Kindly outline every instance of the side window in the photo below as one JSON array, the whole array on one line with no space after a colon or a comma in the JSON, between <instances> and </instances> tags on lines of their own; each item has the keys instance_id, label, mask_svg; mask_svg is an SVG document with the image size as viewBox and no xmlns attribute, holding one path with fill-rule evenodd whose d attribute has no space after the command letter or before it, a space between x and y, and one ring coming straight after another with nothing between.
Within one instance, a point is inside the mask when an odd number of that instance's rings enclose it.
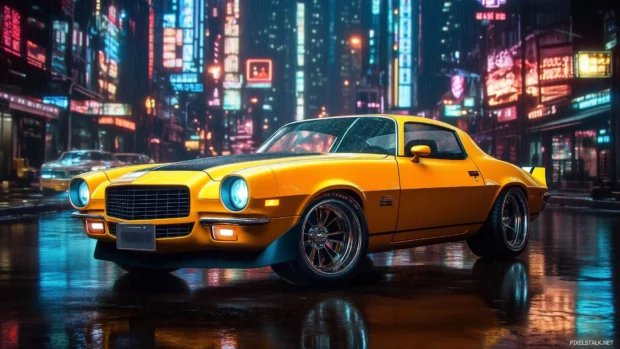
<instances>
[{"instance_id":1,"label":"side window","mask_svg":"<svg viewBox=\"0 0 620 349\"><path fill-rule=\"evenodd\" d=\"M462 160L468 158L455 132L441 127L431 125L416 123L406 123L404 129L405 151L405 156L412 156L410 149L414 146L419 145L425 145L429 146L431 150L431 154L428 158L456 160Z\"/></svg>"},{"instance_id":2,"label":"side window","mask_svg":"<svg viewBox=\"0 0 620 349\"><path fill-rule=\"evenodd\" d=\"M394 121L386 118L366 117L360 117L352 124L334 150L337 153L367 153L389 155L395 155L396 151L396 127Z\"/></svg>"}]
</instances>

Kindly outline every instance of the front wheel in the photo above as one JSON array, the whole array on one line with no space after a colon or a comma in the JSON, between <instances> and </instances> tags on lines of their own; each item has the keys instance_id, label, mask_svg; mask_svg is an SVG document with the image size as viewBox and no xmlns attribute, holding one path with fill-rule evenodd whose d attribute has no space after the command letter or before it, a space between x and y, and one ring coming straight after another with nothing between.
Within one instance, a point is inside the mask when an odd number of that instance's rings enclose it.
<instances>
[{"instance_id":1,"label":"front wheel","mask_svg":"<svg viewBox=\"0 0 620 349\"><path fill-rule=\"evenodd\" d=\"M525 193L519 188L508 188L501 192L495 203L487 220L478 234L467 241L470 248L473 253L481 257L501 259L511 259L517 257L526 249L529 239L529 209Z\"/></svg>"},{"instance_id":2,"label":"front wheel","mask_svg":"<svg viewBox=\"0 0 620 349\"><path fill-rule=\"evenodd\" d=\"M123 264L118 264L119 267L124 270L130 273L135 274L162 274L171 273L179 269L177 268L146 268L129 265Z\"/></svg>"},{"instance_id":3,"label":"front wheel","mask_svg":"<svg viewBox=\"0 0 620 349\"><path fill-rule=\"evenodd\" d=\"M324 194L313 200L301 218L301 232L298 245L298 255L295 260L271 266L273 271L285 280L293 284L302 285L334 285L345 284L352 280L359 271L368 249L368 228L363 212L358 202L347 194L332 192Z\"/></svg>"}]
</instances>

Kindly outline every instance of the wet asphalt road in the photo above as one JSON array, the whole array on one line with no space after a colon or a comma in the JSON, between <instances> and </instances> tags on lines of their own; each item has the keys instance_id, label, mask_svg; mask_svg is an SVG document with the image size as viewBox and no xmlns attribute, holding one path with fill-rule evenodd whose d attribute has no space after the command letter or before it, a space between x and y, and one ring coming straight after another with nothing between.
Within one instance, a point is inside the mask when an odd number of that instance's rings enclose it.
<instances>
[{"instance_id":1,"label":"wet asphalt road","mask_svg":"<svg viewBox=\"0 0 620 349\"><path fill-rule=\"evenodd\" d=\"M484 348L569 347L571 340L614 340L619 348L618 323L620 214L557 208L548 210L533 224L529 250L516 261L500 263L475 258L463 242L373 255L368 261L366 270L356 284L336 290L296 288L285 284L267 268L251 270L206 270L184 269L172 274L155 278L143 278L122 272L116 265L92 259L95 243L82 234L79 222L71 220L68 213L41 216L38 221L0 225L0 348L78 347L107 348L177 347L208 348Z\"/></svg>"}]
</instances>

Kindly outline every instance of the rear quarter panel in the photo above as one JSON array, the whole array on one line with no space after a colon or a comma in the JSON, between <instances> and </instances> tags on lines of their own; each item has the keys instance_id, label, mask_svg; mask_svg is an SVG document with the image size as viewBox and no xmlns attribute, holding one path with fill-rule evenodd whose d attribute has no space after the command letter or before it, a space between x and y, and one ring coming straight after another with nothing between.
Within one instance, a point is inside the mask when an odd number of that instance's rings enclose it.
<instances>
[{"instance_id":1,"label":"rear quarter panel","mask_svg":"<svg viewBox=\"0 0 620 349\"><path fill-rule=\"evenodd\" d=\"M498 196L503 189L510 187L519 187L525 192L528 199L529 210L532 215L540 213L544 205L543 194L548 191L547 187L535 180L531 175L515 165L501 161L487 155L475 158L474 161L478 167L485 183L485 190L481 204L480 210L482 221L485 220Z\"/></svg>"}]
</instances>

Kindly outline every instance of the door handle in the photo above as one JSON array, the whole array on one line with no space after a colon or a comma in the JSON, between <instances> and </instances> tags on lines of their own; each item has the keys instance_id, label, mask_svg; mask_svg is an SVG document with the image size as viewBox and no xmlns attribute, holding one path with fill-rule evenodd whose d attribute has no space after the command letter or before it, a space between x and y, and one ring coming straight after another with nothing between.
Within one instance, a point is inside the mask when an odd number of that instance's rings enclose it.
<instances>
[{"instance_id":1,"label":"door handle","mask_svg":"<svg viewBox=\"0 0 620 349\"><path fill-rule=\"evenodd\" d=\"M478 177L479 175L479 171L468 171L470 176L474 177Z\"/></svg>"}]
</instances>

